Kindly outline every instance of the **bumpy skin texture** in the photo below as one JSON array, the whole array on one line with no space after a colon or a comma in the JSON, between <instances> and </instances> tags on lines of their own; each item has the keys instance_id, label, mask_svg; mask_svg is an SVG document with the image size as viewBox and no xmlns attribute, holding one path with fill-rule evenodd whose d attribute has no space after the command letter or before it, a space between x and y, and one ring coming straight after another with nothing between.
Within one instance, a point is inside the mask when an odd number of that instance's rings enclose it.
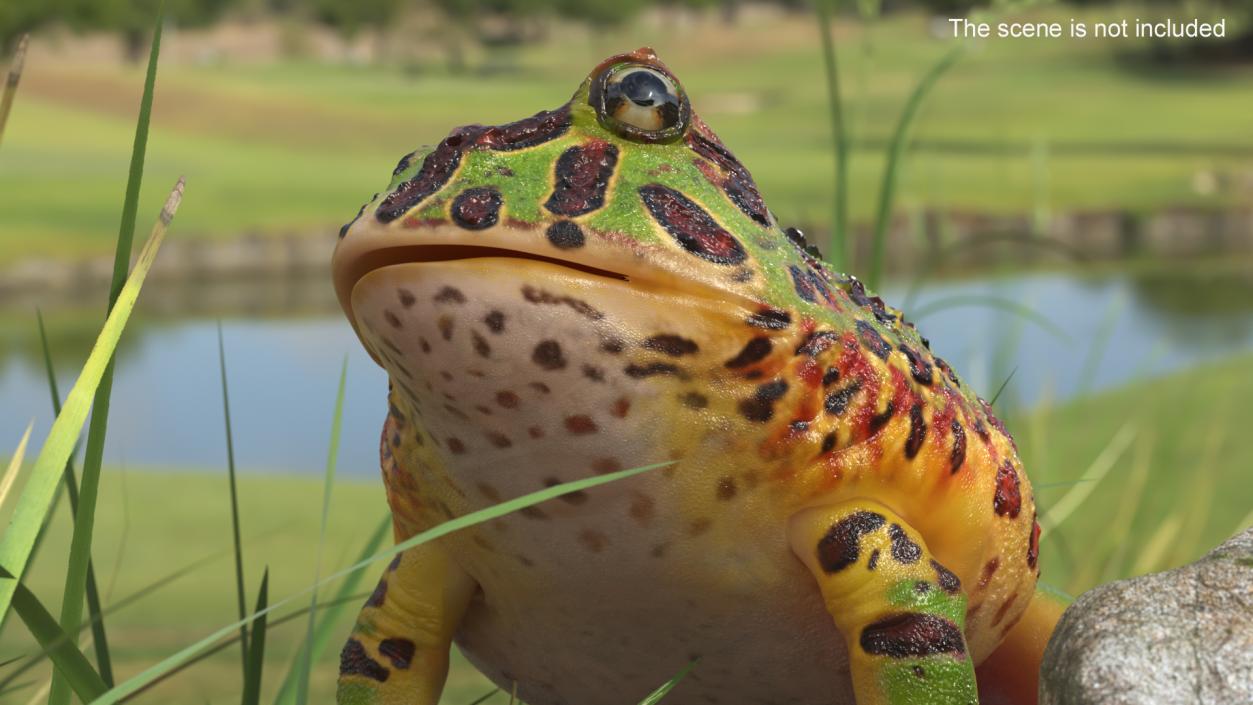
<instances>
[{"instance_id":1,"label":"bumpy skin texture","mask_svg":"<svg viewBox=\"0 0 1253 705\"><path fill-rule=\"evenodd\" d=\"M457 645L488 676L532 705L635 702L698 655L701 663L667 698L672 703L853 703L889 703L973 701L970 667L987 659L1033 603L1039 536L1034 498L1010 437L996 417L902 316L850 277L829 271L766 208L749 174L694 112L675 140L645 143L607 129L588 99L601 72L634 63L671 76L648 49L602 62L563 107L506 126L457 128L440 144L402 158L389 187L343 229L333 263L337 292L365 347L391 377L390 409L382 440L383 472L399 538L508 498L592 474L665 461L675 464L447 536L407 573L427 621L407 628L399 617L383 631L368 606L348 646L341 685L359 702L434 703L439 689L415 691L404 668L389 666L383 640L401 638L442 650L441 630L454 623ZM883 524L843 542L860 559L836 576L819 559L842 518L859 513L881 516ZM863 631L894 615L915 647L866 651ZM918 561L870 563L870 555L900 543L897 533L916 547ZM980 683L1011 679L1012 662L979 674ZM1033 675L1038 654L1020 666Z\"/></svg>"}]
</instances>

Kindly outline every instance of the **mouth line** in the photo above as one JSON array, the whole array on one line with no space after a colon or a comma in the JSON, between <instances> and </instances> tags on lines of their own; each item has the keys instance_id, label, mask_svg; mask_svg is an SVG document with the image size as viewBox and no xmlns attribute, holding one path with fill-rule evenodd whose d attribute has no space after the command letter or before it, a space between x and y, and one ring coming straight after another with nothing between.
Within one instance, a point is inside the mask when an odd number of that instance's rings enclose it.
<instances>
[{"instance_id":1,"label":"mouth line","mask_svg":"<svg viewBox=\"0 0 1253 705\"><path fill-rule=\"evenodd\" d=\"M402 264L447 262L486 258L504 258L535 261L550 264L603 278L626 282L631 278L621 273L567 260L512 249L488 246L432 244L428 245L404 245L377 249L364 254L352 263L349 274L350 288L365 275L387 266Z\"/></svg>"}]
</instances>

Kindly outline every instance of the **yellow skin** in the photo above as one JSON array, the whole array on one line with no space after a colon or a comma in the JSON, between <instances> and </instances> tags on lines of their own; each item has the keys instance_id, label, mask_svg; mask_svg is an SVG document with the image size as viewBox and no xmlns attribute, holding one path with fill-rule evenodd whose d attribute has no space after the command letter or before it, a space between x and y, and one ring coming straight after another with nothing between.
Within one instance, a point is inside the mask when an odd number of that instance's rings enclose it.
<instances>
[{"instance_id":1,"label":"yellow skin","mask_svg":"<svg viewBox=\"0 0 1253 705\"><path fill-rule=\"evenodd\" d=\"M563 107L507 126L458 128L443 142L402 159L390 186L345 227L333 261L337 292L366 349L391 375L390 408L382 439L382 466L398 540L457 516L551 485L624 468L674 460L667 468L552 501L407 552L384 576L343 651L339 703L435 704L439 698L453 641L487 676L531 705L634 703L698 656L701 662L665 700L670 703L1034 703L1039 659L1060 607L1036 595L1038 528L1032 491L1009 436L995 417L901 316L851 278L830 272L765 208L748 173L690 108L677 80L647 48L603 61Z\"/></svg>"}]
</instances>

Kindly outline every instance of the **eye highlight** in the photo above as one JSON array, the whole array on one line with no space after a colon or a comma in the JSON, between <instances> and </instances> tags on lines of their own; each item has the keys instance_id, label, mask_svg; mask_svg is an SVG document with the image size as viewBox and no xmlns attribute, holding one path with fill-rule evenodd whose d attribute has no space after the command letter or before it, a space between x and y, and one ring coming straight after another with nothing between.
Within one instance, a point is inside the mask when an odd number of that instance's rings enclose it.
<instances>
[{"instance_id":1,"label":"eye highlight","mask_svg":"<svg viewBox=\"0 0 1253 705\"><path fill-rule=\"evenodd\" d=\"M672 76L652 66L632 63L611 67L600 74L593 82L589 96L589 103L596 109L599 120L604 127L624 137L641 142L659 142L670 141L682 135L688 124L690 109L687 99L678 83Z\"/></svg>"}]
</instances>

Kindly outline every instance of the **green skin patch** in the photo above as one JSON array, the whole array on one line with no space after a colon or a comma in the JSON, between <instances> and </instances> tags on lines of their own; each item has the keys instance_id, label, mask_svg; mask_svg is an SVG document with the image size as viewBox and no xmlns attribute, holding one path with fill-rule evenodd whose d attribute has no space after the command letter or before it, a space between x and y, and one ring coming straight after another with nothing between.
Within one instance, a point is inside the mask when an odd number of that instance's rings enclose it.
<instances>
[{"instance_id":1,"label":"green skin patch","mask_svg":"<svg viewBox=\"0 0 1253 705\"><path fill-rule=\"evenodd\" d=\"M978 703L973 662L968 658L959 659L947 653L919 658L884 659L879 682L892 705L925 705L938 702L949 703L967 702L973 704ZM927 590L918 590L918 580L905 580L894 585L885 596L889 604L910 611L940 616L956 624L960 630L965 627L966 599L963 593L949 594L932 583Z\"/></svg>"}]
</instances>

